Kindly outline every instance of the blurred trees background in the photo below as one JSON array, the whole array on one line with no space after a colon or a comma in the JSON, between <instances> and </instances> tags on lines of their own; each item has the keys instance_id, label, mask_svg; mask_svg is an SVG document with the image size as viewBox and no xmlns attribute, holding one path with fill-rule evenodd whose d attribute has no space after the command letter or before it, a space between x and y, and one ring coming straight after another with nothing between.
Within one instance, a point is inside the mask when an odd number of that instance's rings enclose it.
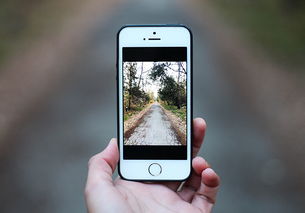
<instances>
[{"instance_id":1,"label":"blurred trees background","mask_svg":"<svg viewBox=\"0 0 305 213\"><path fill-rule=\"evenodd\" d=\"M226 20L234 24L239 28L241 28L245 35L257 44L263 48L279 62L284 64L302 66L304 65L305 47L305 1L301 0L257 0L253 1L247 0L213 0L213 4L219 9L221 14L226 18Z\"/></svg>"},{"instance_id":2,"label":"blurred trees background","mask_svg":"<svg viewBox=\"0 0 305 213\"><path fill-rule=\"evenodd\" d=\"M72 14L73 11L80 6L80 1L64 0L54 0L50 1L44 0L30 0L26 1L18 0L1 0L0 13L0 63L15 50L20 49L20 46L24 46L32 40L36 40L48 34L52 34L52 30L57 29L62 23L62 19Z\"/></svg>"}]
</instances>

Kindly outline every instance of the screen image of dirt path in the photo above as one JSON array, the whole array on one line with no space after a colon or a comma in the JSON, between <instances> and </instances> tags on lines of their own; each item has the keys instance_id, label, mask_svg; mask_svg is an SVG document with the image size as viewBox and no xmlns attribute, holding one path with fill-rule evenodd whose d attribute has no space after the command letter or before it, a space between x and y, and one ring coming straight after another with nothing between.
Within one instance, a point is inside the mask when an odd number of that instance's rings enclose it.
<instances>
[{"instance_id":1,"label":"screen image of dirt path","mask_svg":"<svg viewBox=\"0 0 305 213\"><path fill-rule=\"evenodd\" d=\"M186 62L123 62L123 94L124 126L124 145L186 145Z\"/></svg>"}]
</instances>

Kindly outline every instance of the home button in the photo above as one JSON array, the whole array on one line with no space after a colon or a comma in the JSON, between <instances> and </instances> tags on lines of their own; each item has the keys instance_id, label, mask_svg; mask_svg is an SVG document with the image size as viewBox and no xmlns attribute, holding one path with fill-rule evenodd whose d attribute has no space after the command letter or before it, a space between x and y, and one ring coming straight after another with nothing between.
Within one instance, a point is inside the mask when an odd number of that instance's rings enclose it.
<instances>
[{"instance_id":1,"label":"home button","mask_svg":"<svg viewBox=\"0 0 305 213\"><path fill-rule=\"evenodd\" d=\"M155 163L151 164L148 168L149 173L153 176L157 176L161 174L162 170L162 168L158 163Z\"/></svg>"}]
</instances>

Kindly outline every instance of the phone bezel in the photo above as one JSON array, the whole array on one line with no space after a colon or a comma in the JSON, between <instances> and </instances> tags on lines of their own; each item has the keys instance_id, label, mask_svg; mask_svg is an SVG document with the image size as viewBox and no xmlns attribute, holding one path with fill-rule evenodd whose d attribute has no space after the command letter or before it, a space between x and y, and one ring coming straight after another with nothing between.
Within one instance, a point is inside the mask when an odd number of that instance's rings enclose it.
<instances>
[{"instance_id":1,"label":"phone bezel","mask_svg":"<svg viewBox=\"0 0 305 213\"><path fill-rule=\"evenodd\" d=\"M191 30L183 25L126 25L119 30L117 34L117 113L118 146L120 151L120 155L118 171L119 175L124 179L128 180L143 181L182 181L188 178L191 174L192 145L193 137L192 133L193 125L192 121L193 117L193 103L192 99L193 95L193 91L192 82L193 82L192 65L193 59L192 54L193 42ZM188 71L187 100L187 160L123 160L123 111L122 102L123 98L122 89L122 47L163 47L172 47L183 46L187 47L187 67ZM166 175L162 174L161 176L154 177L149 174L146 169L153 163L158 163L162 165L162 170L168 171L171 175ZM151 41L142 39L150 37L161 37L161 41L156 42L155 40ZM127 35L122 35L129 38L127 39L120 39L123 31L127 29ZM130 176L130 174L138 174L136 175ZM176 171L178 167L180 171ZM127 171L129 175L125 175ZM152 32L158 32L155 34ZM181 34L179 38L179 33Z\"/></svg>"}]
</instances>

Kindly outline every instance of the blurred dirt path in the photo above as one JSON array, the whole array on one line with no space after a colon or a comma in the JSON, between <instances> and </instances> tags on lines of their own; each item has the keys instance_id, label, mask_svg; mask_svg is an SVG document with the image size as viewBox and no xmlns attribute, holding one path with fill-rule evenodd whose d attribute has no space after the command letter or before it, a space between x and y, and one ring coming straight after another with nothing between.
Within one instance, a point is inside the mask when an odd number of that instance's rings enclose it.
<instances>
[{"instance_id":1,"label":"blurred dirt path","mask_svg":"<svg viewBox=\"0 0 305 213\"><path fill-rule=\"evenodd\" d=\"M240 96L238 90L222 70L207 31L202 26L200 17L194 16L180 1L144 0L130 0L121 4L100 22L96 20L94 29L88 32L87 38L78 54L65 64L68 74L63 83L53 95L48 96L47 102L18 128L11 139L15 145L10 147L7 154L0 162L0 200L2 212L86 212L83 197L83 190L86 179L88 159L106 146L110 138L116 136L116 94L115 71L115 51L116 33L123 24L164 23L183 23L190 26L193 32L194 40L194 116L202 116L207 120L208 128L204 147L199 154L207 159L222 178L222 185L214 212L233 212L240 213L275 212L279 213L294 212L304 212L303 196L297 190L299 186L289 176L293 171L278 154L271 143L273 139L269 132L261 126L261 122Z\"/></svg>"},{"instance_id":2,"label":"blurred dirt path","mask_svg":"<svg viewBox=\"0 0 305 213\"><path fill-rule=\"evenodd\" d=\"M174 130L169 119L162 109L159 103L155 102L157 103L152 104L148 112L140 119L142 120L138 126L134 130L124 144L129 145L182 145L178 140L177 135Z\"/></svg>"}]
</instances>

